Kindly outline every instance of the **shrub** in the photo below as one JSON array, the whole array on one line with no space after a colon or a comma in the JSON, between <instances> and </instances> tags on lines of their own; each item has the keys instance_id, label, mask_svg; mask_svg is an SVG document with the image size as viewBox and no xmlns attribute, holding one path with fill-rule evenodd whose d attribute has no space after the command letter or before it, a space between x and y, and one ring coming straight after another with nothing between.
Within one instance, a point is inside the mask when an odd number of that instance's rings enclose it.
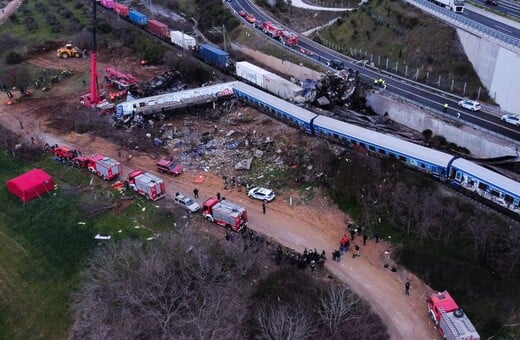
<instances>
[{"instance_id":1,"label":"shrub","mask_svg":"<svg viewBox=\"0 0 520 340\"><path fill-rule=\"evenodd\" d=\"M18 53L14 51L9 51L11 52L8 52L5 58L5 63L11 65L18 64L22 62L23 62L23 56Z\"/></svg>"}]
</instances>

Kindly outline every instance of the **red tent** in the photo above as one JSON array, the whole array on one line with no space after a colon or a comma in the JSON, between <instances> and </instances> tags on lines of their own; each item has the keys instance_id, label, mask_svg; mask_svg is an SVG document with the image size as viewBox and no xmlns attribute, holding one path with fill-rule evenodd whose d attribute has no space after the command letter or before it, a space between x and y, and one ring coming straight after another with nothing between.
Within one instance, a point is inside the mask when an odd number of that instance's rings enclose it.
<instances>
[{"instance_id":1,"label":"red tent","mask_svg":"<svg viewBox=\"0 0 520 340\"><path fill-rule=\"evenodd\" d=\"M9 180L6 183L9 192L19 197L24 203L54 189L54 182L51 176L42 170L40 169L33 169L19 176Z\"/></svg>"}]
</instances>

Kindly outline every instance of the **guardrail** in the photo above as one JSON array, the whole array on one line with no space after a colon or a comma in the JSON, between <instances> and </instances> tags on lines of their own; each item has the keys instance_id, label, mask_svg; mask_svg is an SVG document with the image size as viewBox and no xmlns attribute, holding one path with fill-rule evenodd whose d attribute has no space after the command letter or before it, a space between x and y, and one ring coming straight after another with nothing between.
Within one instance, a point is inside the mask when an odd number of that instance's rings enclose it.
<instances>
[{"instance_id":1,"label":"guardrail","mask_svg":"<svg viewBox=\"0 0 520 340\"><path fill-rule=\"evenodd\" d=\"M458 13L453 12L447 9L425 0L408 0L408 2L438 17L440 17L459 28L471 31L487 37L487 38L495 40L498 44L505 45L504 47L520 52L520 39L516 37L506 34L494 29L481 24Z\"/></svg>"}]
</instances>

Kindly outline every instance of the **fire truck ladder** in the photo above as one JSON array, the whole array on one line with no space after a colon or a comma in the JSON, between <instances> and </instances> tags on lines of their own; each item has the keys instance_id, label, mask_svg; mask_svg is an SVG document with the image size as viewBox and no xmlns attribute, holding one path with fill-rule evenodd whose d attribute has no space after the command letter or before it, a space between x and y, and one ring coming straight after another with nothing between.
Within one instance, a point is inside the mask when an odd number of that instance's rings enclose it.
<instances>
[{"instance_id":1,"label":"fire truck ladder","mask_svg":"<svg viewBox=\"0 0 520 340\"><path fill-rule=\"evenodd\" d=\"M456 335L460 333L452 322L452 320L445 311L444 308L440 307L439 310L442 315L444 320L445 320L446 324L450 330L453 335ZM440 323L439 324L440 326Z\"/></svg>"}]
</instances>

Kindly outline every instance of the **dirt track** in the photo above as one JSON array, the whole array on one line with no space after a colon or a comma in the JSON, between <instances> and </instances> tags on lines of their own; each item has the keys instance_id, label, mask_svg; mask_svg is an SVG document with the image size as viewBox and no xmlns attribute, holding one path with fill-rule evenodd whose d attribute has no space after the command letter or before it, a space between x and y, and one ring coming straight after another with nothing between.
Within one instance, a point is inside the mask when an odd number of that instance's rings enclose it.
<instances>
[{"instance_id":1,"label":"dirt track","mask_svg":"<svg viewBox=\"0 0 520 340\"><path fill-rule=\"evenodd\" d=\"M338 263L330 260L332 251L338 247L339 240L343 234L347 219L339 209L320 193L316 194L310 204L297 206L288 204L290 193L281 193L276 200L268 205L266 215L262 214L260 202L249 200L243 193L232 190L223 191L222 180L216 174L205 173L207 177L204 183L198 186L201 199L220 191L222 195L247 207L249 214L249 227L264 234L301 253L305 247L310 248L325 249L329 259L326 263L326 268L343 281L350 285L353 290L369 302L387 325L392 339L433 339L440 338L427 316L426 309L426 294L432 291L413 275L400 268L394 273L382 266L389 261L391 245L383 242L368 241L366 246L362 246L359 235L354 242L361 245L361 258L354 259L348 254ZM46 127L46 121L50 116L38 110L38 106L63 99L59 90L52 90L45 99L33 99L10 106L0 103L0 124L5 126L22 135L26 143L30 143L30 137L35 135L40 142L63 144L77 148L86 152L98 152L114 156L118 147L109 141L86 134L70 133L66 135L58 135ZM191 193L194 187L193 178L203 170L188 171L180 177L166 179L170 195L177 191ZM125 174L132 168L154 169L155 160L144 154L139 154L132 151L134 157L130 160L122 161ZM50 55L38 57L34 63L47 68L63 69L69 67ZM82 60L68 60L67 63L77 63L74 69L86 71ZM411 296L404 295L404 280L411 280ZM20 129L19 120L24 121L24 130ZM123 160L129 151L123 150ZM208 223L208 229L217 227ZM84 92L86 88L80 91L77 96Z\"/></svg>"}]
</instances>

